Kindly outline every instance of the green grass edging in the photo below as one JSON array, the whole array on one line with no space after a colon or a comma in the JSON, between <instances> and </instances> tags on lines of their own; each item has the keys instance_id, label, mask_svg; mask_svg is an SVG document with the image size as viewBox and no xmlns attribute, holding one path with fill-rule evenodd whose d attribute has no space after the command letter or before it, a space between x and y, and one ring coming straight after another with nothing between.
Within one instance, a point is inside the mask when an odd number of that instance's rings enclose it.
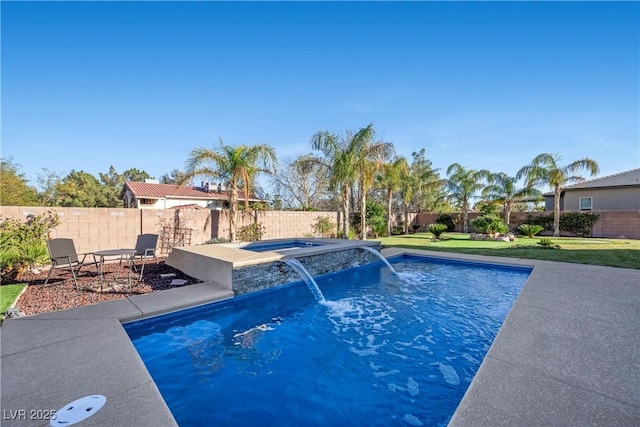
<instances>
[{"instance_id":1,"label":"green grass edging","mask_svg":"<svg viewBox=\"0 0 640 427\"><path fill-rule=\"evenodd\" d=\"M386 237L375 239L381 242L384 246L479 255L522 258L627 268L640 269L640 240L591 238L551 238L554 245L559 245L561 249L548 249L542 248L537 244L539 237L530 238L519 236L516 242L474 241L469 239L470 234L456 233L444 233L439 240L432 241L432 233L417 233L406 235Z\"/></svg>"},{"instance_id":2,"label":"green grass edging","mask_svg":"<svg viewBox=\"0 0 640 427\"><path fill-rule=\"evenodd\" d=\"M24 284L13 284L9 285L4 285L0 286L0 314L4 315L5 311L13 305L22 291L26 285Z\"/></svg>"}]
</instances>

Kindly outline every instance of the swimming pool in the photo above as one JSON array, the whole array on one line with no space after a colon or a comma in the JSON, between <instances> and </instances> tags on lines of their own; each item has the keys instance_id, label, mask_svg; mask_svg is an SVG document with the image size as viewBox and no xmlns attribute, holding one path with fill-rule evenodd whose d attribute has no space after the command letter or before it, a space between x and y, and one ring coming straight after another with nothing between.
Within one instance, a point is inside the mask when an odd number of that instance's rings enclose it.
<instances>
[{"instance_id":1,"label":"swimming pool","mask_svg":"<svg viewBox=\"0 0 640 427\"><path fill-rule=\"evenodd\" d=\"M530 273L528 268L492 266L405 256L391 260L397 276L380 262L315 278L328 303L319 304L304 283L261 291L221 302L127 324L125 328L180 426L222 425L304 426L347 425L445 425L455 410L510 308Z\"/></svg>"},{"instance_id":2,"label":"swimming pool","mask_svg":"<svg viewBox=\"0 0 640 427\"><path fill-rule=\"evenodd\" d=\"M309 241L299 240L288 240L286 241L263 242L257 243L253 243L240 247L243 249L258 252L272 251L304 248L321 246L324 244Z\"/></svg>"}]
</instances>

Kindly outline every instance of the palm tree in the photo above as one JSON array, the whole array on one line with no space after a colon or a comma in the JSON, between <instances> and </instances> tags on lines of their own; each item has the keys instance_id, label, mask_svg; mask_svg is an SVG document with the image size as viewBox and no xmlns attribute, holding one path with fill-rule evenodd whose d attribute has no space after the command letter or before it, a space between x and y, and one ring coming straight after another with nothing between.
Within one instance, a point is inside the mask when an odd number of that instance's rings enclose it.
<instances>
[{"instance_id":1,"label":"palm tree","mask_svg":"<svg viewBox=\"0 0 640 427\"><path fill-rule=\"evenodd\" d=\"M409 166L405 157L397 157L391 162L383 165L382 173L377 178L377 183L379 187L385 191L387 200L387 235L391 236L392 228L391 214L393 194L397 191L401 189L402 180L402 176L408 172Z\"/></svg>"},{"instance_id":2,"label":"palm tree","mask_svg":"<svg viewBox=\"0 0 640 427\"><path fill-rule=\"evenodd\" d=\"M355 182L352 158L347 151L348 147L345 140L336 135L326 131L318 131L312 136L311 141L312 149L321 151L325 157L324 159L315 158L305 163L313 162L322 164L330 173L329 186L329 190L338 194L342 203L343 225L343 238L348 238L350 209L350 195L352 186Z\"/></svg>"},{"instance_id":3,"label":"palm tree","mask_svg":"<svg viewBox=\"0 0 640 427\"><path fill-rule=\"evenodd\" d=\"M259 173L273 173L275 164L277 160L275 151L269 144L261 144L250 146L240 145L235 147L225 145L220 138L218 149L198 148L192 150L186 163L185 175L180 182L186 182L197 176L205 176L214 179L221 179L227 181L230 191L230 213L229 217L230 221L229 237L231 242L236 242L239 197L240 190L244 193L245 208L249 209L249 197L252 192L252 184Z\"/></svg>"},{"instance_id":4,"label":"palm tree","mask_svg":"<svg viewBox=\"0 0 640 427\"><path fill-rule=\"evenodd\" d=\"M363 239L366 239L366 193L373 183L374 178L382 161L392 153L392 144L383 142L372 142L375 134L372 123L366 127L361 129L356 133L341 137L326 131L318 131L311 139L312 149L321 151L326 159L325 165L331 170L330 189L340 194L344 218L343 225L343 237L348 238L350 210L350 195L355 183L359 184L361 195L361 222Z\"/></svg>"},{"instance_id":5,"label":"palm tree","mask_svg":"<svg viewBox=\"0 0 640 427\"><path fill-rule=\"evenodd\" d=\"M408 235L409 225L409 215L412 205L417 212L421 211L423 203L427 199L429 195L433 196L447 183L439 177L438 169L432 169L431 162L425 158L424 149L422 149L418 152L412 153L413 159L411 166L407 169L403 171L401 178L401 197L403 201L405 222L404 233Z\"/></svg>"},{"instance_id":6,"label":"palm tree","mask_svg":"<svg viewBox=\"0 0 640 427\"><path fill-rule=\"evenodd\" d=\"M466 168L457 163L452 163L446 171L448 176L447 185L447 189L449 193L448 198L457 203L460 207L462 212L463 230L464 234L468 232L468 214L470 206L470 202L477 192L484 187L482 181L487 178L492 174L487 170L475 170Z\"/></svg>"},{"instance_id":7,"label":"palm tree","mask_svg":"<svg viewBox=\"0 0 640 427\"><path fill-rule=\"evenodd\" d=\"M361 234L361 239L365 241L367 237L366 222L366 201L367 193L373 185L375 178L385 162L393 153L393 144L386 142L374 142L375 132L372 123L366 127L361 129L351 138L349 146L349 153L353 153L355 170L358 180L358 184L360 192Z\"/></svg>"},{"instance_id":8,"label":"palm tree","mask_svg":"<svg viewBox=\"0 0 640 427\"><path fill-rule=\"evenodd\" d=\"M516 179L526 177L527 186L531 187L536 185L547 184L554 190L554 236L559 236L560 202L562 190L567 184L581 182L584 178L573 174L579 170L584 169L590 172L591 176L595 176L599 170L597 163L593 160L589 158L584 158L563 166L558 165L561 158L558 154L542 153L535 157L530 165L525 166L517 172Z\"/></svg>"},{"instance_id":9,"label":"palm tree","mask_svg":"<svg viewBox=\"0 0 640 427\"><path fill-rule=\"evenodd\" d=\"M492 201L502 203L503 207L505 224L509 226L511 212L514 204L527 198L540 198L542 195L540 191L532 187L517 188L516 184L518 180L514 177L511 177L504 173L499 173L495 174L491 174L488 179L489 183L482 191L482 197Z\"/></svg>"}]
</instances>

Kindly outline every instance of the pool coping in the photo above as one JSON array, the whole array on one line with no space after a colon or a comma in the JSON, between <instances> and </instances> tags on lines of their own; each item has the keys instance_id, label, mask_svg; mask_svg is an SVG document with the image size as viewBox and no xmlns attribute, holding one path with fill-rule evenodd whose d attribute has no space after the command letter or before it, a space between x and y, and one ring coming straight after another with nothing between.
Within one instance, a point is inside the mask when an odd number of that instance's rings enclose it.
<instances>
[{"instance_id":1,"label":"pool coping","mask_svg":"<svg viewBox=\"0 0 640 427\"><path fill-rule=\"evenodd\" d=\"M529 267L533 270L450 422L451 426L480 425L632 425L640 420L640 344L640 270L532 260L392 248L382 250L386 257L410 254L435 258ZM83 396L101 394L107 397L107 404L93 416L77 425L88 426L118 425L157 426L177 425L121 323L233 297L233 293L212 281L190 286L55 312L7 320L0 329L1 357L2 426L48 426L50 421L41 418L50 410L55 410Z\"/></svg>"}]
</instances>

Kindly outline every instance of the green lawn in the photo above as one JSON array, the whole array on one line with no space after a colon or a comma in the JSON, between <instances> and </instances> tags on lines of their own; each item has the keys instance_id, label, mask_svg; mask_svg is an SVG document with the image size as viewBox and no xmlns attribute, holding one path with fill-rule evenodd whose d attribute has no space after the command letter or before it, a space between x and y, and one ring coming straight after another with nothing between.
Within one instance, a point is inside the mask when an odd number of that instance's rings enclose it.
<instances>
[{"instance_id":1,"label":"green lawn","mask_svg":"<svg viewBox=\"0 0 640 427\"><path fill-rule=\"evenodd\" d=\"M0 286L0 314L3 314L7 309L11 307L22 290L26 286L23 284L14 284L10 285L6 285Z\"/></svg>"},{"instance_id":2,"label":"green lawn","mask_svg":"<svg viewBox=\"0 0 640 427\"><path fill-rule=\"evenodd\" d=\"M481 255L523 258L608 266L640 269L640 240L626 240L595 238L553 238L553 243L560 246L560 249L545 249L536 244L541 237L528 238L519 236L516 242L473 241L469 240L469 234L455 233L444 233L440 241L431 241L432 234L428 233L418 233L406 235L386 237L377 239L385 246Z\"/></svg>"}]
</instances>

